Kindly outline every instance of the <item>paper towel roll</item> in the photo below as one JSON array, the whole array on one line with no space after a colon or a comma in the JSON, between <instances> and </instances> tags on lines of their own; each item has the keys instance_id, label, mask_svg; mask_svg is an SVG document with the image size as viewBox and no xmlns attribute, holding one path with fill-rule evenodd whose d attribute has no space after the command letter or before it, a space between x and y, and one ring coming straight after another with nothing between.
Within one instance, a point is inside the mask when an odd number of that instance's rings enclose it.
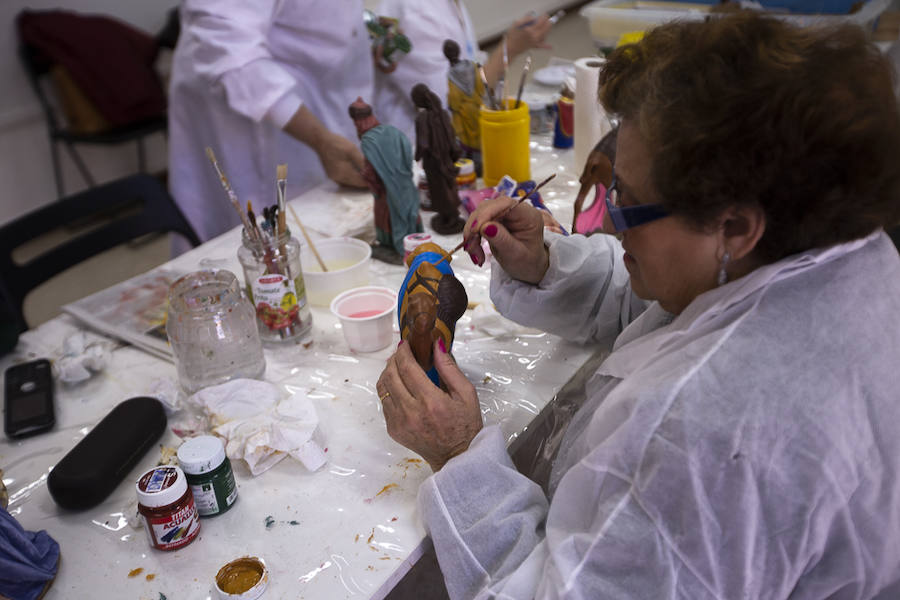
<instances>
[{"instance_id":1,"label":"paper towel roll","mask_svg":"<svg viewBox=\"0 0 900 600\"><path fill-rule=\"evenodd\" d=\"M599 70L606 59L599 57L585 57L575 61L576 85L574 103L574 148L575 172L580 175L590 152L599 140L611 130L611 125L603 109L598 100L598 92Z\"/></svg>"}]
</instances>

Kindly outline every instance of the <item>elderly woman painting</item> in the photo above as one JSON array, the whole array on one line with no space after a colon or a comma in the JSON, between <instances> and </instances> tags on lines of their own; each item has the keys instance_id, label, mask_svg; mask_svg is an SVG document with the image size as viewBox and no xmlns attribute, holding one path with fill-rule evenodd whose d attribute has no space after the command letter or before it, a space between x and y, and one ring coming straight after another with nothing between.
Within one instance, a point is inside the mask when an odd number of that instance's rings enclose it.
<instances>
[{"instance_id":1,"label":"elderly woman painting","mask_svg":"<svg viewBox=\"0 0 900 600\"><path fill-rule=\"evenodd\" d=\"M616 49L601 75L601 102L621 119L607 228L619 235L544 237L541 216L525 204L494 221L512 201L501 198L481 205L466 224L473 255L481 263L478 237L485 236L493 249L492 299L512 319L589 343L621 330L613 350L588 384L588 399L570 423L553 466L549 495L514 469L498 426L483 427L475 389L439 346L434 357L447 393L432 386L403 344L391 359L378 383L389 434L426 458L435 472L420 488L419 501L451 598L468 598L891 599L900 597L900 266L897 251L882 230L900 219L900 122L889 66L855 26L806 30L763 16L736 15L699 23L678 23L657 27L641 43Z\"/></svg>"}]
</instances>

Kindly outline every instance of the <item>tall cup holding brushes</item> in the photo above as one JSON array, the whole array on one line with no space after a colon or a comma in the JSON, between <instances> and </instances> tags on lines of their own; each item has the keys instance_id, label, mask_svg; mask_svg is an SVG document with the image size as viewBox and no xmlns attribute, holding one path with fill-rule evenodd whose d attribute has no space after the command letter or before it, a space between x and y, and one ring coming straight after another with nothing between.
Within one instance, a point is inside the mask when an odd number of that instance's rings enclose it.
<instances>
[{"instance_id":1,"label":"tall cup holding brushes","mask_svg":"<svg viewBox=\"0 0 900 600\"><path fill-rule=\"evenodd\" d=\"M285 191L287 175L287 165L278 165L276 177L276 204L263 210L264 219L260 223L249 202L245 213L211 148L207 148L206 153L217 173L228 198L240 216L243 224L242 245L238 250L238 258L243 268L247 293L255 308L260 339L264 342L295 342L306 338L310 334L312 322L310 310L307 300L300 259L300 244L291 235L286 225L286 206Z\"/></svg>"}]
</instances>

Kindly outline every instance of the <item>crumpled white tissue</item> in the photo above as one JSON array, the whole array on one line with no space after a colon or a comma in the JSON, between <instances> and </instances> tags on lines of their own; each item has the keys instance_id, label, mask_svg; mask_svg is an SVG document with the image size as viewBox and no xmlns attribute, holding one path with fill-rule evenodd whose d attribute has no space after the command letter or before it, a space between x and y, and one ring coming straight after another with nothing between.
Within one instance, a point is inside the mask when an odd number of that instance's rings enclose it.
<instances>
[{"instance_id":1,"label":"crumpled white tissue","mask_svg":"<svg viewBox=\"0 0 900 600\"><path fill-rule=\"evenodd\" d=\"M58 379L66 383L77 383L89 379L92 375L105 369L109 362L112 349L115 345L108 340L97 336L89 335L83 331L78 331L64 338L60 356L53 361L53 367Z\"/></svg>"},{"instance_id":2,"label":"crumpled white tissue","mask_svg":"<svg viewBox=\"0 0 900 600\"><path fill-rule=\"evenodd\" d=\"M170 417L181 409L185 394L177 382L170 378L154 378L151 383L150 390L146 395L160 401L163 406L166 413Z\"/></svg>"},{"instance_id":3,"label":"crumpled white tissue","mask_svg":"<svg viewBox=\"0 0 900 600\"><path fill-rule=\"evenodd\" d=\"M288 455L298 460L310 471L316 471L327 462L322 447L317 413L312 403L302 390L283 400L278 386L265 382L249 379L237 379L232 381L203 389L189 398L190 402L205 408L215 433L226 440L226 455L232 459L243 459L254 476L266 471Z\"/></svg>"}]
</instances>

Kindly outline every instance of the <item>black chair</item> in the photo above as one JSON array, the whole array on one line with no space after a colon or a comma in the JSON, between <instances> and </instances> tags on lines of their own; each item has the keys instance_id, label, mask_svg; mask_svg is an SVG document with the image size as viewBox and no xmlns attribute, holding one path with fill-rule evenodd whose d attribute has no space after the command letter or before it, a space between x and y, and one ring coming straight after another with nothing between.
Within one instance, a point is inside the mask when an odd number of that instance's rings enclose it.
<instances>
[{"instance_id":1,"label":"black chair","mask_svg":"<svg viewBox=\"0 0 900 600\"><path fill-rule=\"evenodd\" d=\"M147 170L145 137L158 132L167 133L167 118L165 114L138 122L96 133L81 133L73 131L66 126L65 118L59 114L57 107L47 93L47 80L51 65L36 52L25 44L19 44L19 55L32 88L38 99L45 116L51 150L51 156L58 197L65 197L65 192L58 145L63 145L88 187L96 186L96 181L77 149L75 145L104 145L109 146L132 142L136 142L138 165L138 171L144 174ZM168 14L164 27L154 38L157 45L174 49L180 31L177 9L172 9Z\"/></svg>"},{"instance_id":2,"label":"black chair","mask_svg":"<svg viewBox=\"0 0 900 600\"><path fill-rule=\"evenodd\" d=\"M174 232L181 234L195 247L201 242L158 178L144 174L137 174L89 189L32 212L0 227L0 298L6 297L16 312L17 328L21 332L28 328L23 312L24 299L31 290L55 275L89 258L121 244L151 233ZM76 221L82 221L96 218L96 225L76 237L67 240L24 264L15 263L12 252L28 241Z\"/></svg>"}]
</instances>

